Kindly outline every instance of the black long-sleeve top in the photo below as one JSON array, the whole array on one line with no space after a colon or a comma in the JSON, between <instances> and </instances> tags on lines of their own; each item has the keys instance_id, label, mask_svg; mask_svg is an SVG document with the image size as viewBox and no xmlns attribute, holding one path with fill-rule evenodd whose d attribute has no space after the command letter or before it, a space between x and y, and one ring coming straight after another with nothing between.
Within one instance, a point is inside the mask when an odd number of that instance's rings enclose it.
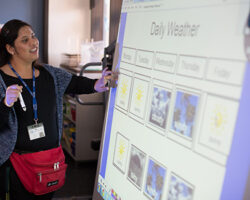
<instances>
[{"instance_id":1,"label":"black long-sleeve top","mask_svg":"<svg viewBox=\"0 0 250 200\"><path fill-rule=\"evenodd\" d=\"M48 71L42 67L39 68L40 73L38 77L36 77L36 96L38 111L38 123L43 123L45 131L46 136L35 140L30 140L28 133L27 126L34 124L34 117L33 108L32 97L26 88L23 86L23 90L22 94L27 110L24 112L21 106L19 100L14 104L14 108L17 116L18 122L18 134L15 149L23 150L28 151L34 151L45 150L53 148L58 146L59 135L57 126L56 101L56 97L55 90L54 81L52 77ZM71 80L65 92L67 94L71 93L76 94L87 94L95 92L94 88L95 80L84 77L80 77L73 75ZM0 104L0 127L4 125L7 122L8 112L10 112L10 108L5 105L3 101ZM0 69L0 73L7 87L14 84L23 85L20 80L16 77L13 77L6 74ZM31 90L31 92L33 87L32 83L33 79L23 79Z\"/></svg>"}]
</instances>

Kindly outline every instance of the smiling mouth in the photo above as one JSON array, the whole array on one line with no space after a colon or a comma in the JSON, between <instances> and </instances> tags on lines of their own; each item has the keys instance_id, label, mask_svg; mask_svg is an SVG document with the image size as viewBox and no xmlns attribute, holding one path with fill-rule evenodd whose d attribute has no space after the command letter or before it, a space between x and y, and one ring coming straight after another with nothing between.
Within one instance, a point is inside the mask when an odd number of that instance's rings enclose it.
<instances>
[{"instance_id":1,"label":"smiling mouth","mask_svg":"<svg viewBox=\"0 0 250 200\"><path fill-rule=\"evenodd\" d=\"M33 53L37 52L38 50L37 46L36 48L31 49L30 52Z\"/></svg>"}]
</instances>

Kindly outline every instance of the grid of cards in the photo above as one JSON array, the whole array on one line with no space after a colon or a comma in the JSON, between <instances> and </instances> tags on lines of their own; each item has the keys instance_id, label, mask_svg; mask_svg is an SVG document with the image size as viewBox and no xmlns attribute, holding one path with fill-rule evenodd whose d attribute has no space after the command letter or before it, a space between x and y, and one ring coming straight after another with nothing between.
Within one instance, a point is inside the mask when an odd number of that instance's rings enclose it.
<instances>
[{"instance_id":1,"label":"grid of cards","mask_svg":"<svg viewBox=\"0 0 250 200\"><path fill-rule=\"evenodd\" d=\"M190 176L191 163L188 169L179 168L180 164L186 159L195 158L199 166L203 166L203 160L217 169L224 170L227 163L227 158L230 152L239 104L240 94L232 95L233 91L240 91L243 78L245 64L240 61L227 60L149 51L138 49L123 47L120 66L120 71L115 102L115 112L117 120L124 120L129 126L128 130L123 126L114 125L113 133L116 139L111 141L115 152L112 157L114 166L129 184L132 184L131 188L137 188L140 195L152 200L189 200L197 198L203 188L199 188L199 178ZM175 151L177 157L164 157L164 151ZM232 75L226 81L218 70ZM238 65L239 73L234 71ZM150 147L152 142L155 149Z\"/></svg>"},{"instance_id":2,"label":"grid of cards","mask_svg":"<svg viewBox=\"0 0 250 200\"><path fill-rule=\"evenodd\" d=\"M116 109L143 124L147 127L178 143L179 144L189 148L195 152L200 153L209 158L224 165L226 164L227 155L229 154L238 108L238 101L223 98L210 94L205 94L200 91L191 88L170 84L156 80L151 79L142 75L124 71L119 76L119 80L116 101ZM201 98L203 103L201 106ZM215 154L220 156L214 156Z\"/></svg>"},{"instance_id":3,"label":"grid of cards","mask_svg":"<svg viewBox=\"0 0 250 200\"><path fill-rule=\"evenodd\" d=\"M133 144L129 145L129 140L124 136L117 131L115 149L114 153L113 162L114 166L125 176L126 176L128 181L132 184L148 198L154 200L161 200L164 192L164 190L167 194L167 200L175 200L179 199L186 200L191 200L193 196L194 192L194 186L173 172L168 171L167 168L149 156L148 156L142 151ZM128 168L126 171L127 161L128 163Z\"/></svg>"}]
</instances>

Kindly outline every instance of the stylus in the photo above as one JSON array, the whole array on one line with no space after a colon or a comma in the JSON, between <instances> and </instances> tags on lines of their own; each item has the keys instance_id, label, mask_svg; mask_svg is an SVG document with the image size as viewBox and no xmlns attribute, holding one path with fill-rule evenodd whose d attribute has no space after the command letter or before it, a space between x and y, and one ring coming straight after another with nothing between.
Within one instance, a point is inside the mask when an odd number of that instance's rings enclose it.
<instances>
[{"instance_id":1,"label":"stylus","mask_svg":"<svg viewBox=\"0 0 250 200\"><path fill-rule=\"evenodd\" d=\"M26 111L26 105L25 104L22 96L20 92L19 97L20 103L23 110L24 111Z\"/></svg>"}]
</instances>

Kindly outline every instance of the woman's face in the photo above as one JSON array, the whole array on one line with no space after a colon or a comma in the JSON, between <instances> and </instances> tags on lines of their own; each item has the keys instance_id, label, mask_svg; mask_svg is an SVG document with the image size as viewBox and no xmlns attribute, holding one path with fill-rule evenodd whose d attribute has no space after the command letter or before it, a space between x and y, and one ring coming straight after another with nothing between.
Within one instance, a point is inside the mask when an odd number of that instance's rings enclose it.
<instances>
[{"instance_id":1,"label":"woman's face","mask_svg":"<svg viewBox=\"0 0 250 200\"><path fill-rule=\"evenodd\" d=\"M14 43L14 51L13 58L17 58L22 60L25 62L31 63L39 58L39 42L34 33L32 29L28 26L24 26L19 30L18 35L18 36Z\"/></svg>"}]
</instances>

